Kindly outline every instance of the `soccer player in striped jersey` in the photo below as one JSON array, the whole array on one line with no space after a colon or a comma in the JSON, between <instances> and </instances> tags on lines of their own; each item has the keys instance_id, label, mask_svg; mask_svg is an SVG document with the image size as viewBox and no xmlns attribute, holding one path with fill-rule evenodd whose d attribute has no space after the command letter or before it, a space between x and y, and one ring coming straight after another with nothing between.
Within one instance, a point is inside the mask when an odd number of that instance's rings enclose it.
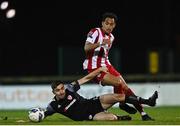
<instances>
[{"instance_id":1,"label":"soccer player in striped jersey","mask_svg":"<svg viewBox=\"0 0 180 126\"><path fill-rule=\"evenodd\" d=\"M134 92L130 89L120 73L116 70L110 62L108 58L108 54L115 38L114 37L112 33L112 32L116 25L117 19L118 19L116 14L107 12L102 15L102 27L99 27L91 29L88 34L87 37L84 48L86 54L86 58L83 64L83 69L88 71L88 73L89 73L95 70L100 67L105 66L108 68L108 73L102 73L95 78L94 81L103 85L110 85L114 86L114 93L122 93L126 95L127 96L135 96ZM140 104L134 104L134 107L132 107L127 104L119 104L119 107L127 112L131 114L135 114L138 110L142 117L142 120L153 120L144 110L142 105Z\"/></svg>"}]
</instances>

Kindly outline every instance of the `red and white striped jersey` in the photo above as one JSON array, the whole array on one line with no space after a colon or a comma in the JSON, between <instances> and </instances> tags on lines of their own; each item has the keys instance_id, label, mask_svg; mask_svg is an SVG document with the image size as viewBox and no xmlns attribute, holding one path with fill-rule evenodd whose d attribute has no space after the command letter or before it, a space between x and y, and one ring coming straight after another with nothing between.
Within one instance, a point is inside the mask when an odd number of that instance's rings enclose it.
<instances>
[{"instance_id":1,"label":"red and white striped jersey","mask_svg":"<svg viewBox=\"0 0 180 126\"><path fill-rule=\"evenodd\" d=\"M86 54L86 58L83 64L83 69L94 69L102 66L106 66L111 65L111 64L108 58L108 53L111 47L114 40L114 36L110 33L111 34L107 35L103 32L101 28L95 28L91 30L90 31L87 36L86 42L88 42L94 44L94 43L98 43L102 44L104 38L105 39L110 39L110 43L96 48L90 51Z\"/></svg>"}]
</instances>

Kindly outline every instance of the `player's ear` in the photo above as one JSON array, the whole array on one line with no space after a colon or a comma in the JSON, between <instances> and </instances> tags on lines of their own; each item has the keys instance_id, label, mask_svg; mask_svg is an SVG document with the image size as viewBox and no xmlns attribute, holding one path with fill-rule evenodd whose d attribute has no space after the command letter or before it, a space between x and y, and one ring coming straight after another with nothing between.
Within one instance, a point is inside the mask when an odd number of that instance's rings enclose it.
<instances>
[{"instance_id":1,"label":"player's ear","mask_svg":"<svg viewBox=\"0 0 180 126\"><path fill-rule=\"evenodd\" d=\"M113 26L114 29L116 25L116 22Z\"/></svg>"},{"instance_id":2,"label":"player's ear","mask_svg":"<svg viewBox=\"0 0 180 126\"><path fill-rule=\"evenodd\" d=\"M101 25L104 26L104 21L103 22L102 20Z\"/></svg>"}]
</instances>

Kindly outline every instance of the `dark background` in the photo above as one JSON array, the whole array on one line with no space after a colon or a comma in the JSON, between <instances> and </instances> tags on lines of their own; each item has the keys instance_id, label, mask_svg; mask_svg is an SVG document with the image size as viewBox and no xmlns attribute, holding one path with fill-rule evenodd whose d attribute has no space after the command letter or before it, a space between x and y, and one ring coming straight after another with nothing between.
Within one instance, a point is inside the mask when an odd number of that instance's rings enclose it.
<instances>
[{"instance_id":1,"label":"dark background","mask_svg":"<svg viewBox=\"0 0 180 126\"><path fill-rule=\"evenodd\" d=\"M141 74L148 73L147 66L147 55L149 50L156 50L160 52L162 63L160 73L180 73L179 61L180 39L180 2L171 0L141 1L120 0L102 1L72 1L68 0L64 1L60 0L9 0L10 4L8 8L12 8L16 9L16 15L14 18L10 19L5 18L6 10L0 10L0 76L33 76L56 75L60 74L59 69L63 69L64 70L60 73L65 75L78 74L82 74L82 65L84 58L83 48L86 36L90 29L94 27L99 27L101 23L101 15L107 11L116 13L119 19L117 23L117 26L113 33L115 37L115 41L112 49L118 49L120 53L120 65L118 69L125 74ZM59 49L63 49L63 58L60 58ZM169 64L169 60L172 60L173 67L168 69ZM60 61L63 67L58 66ZM173 54L169 59L168 54ZM1 3L4 0L0 0Z\"/></svg>"}]
</instances>

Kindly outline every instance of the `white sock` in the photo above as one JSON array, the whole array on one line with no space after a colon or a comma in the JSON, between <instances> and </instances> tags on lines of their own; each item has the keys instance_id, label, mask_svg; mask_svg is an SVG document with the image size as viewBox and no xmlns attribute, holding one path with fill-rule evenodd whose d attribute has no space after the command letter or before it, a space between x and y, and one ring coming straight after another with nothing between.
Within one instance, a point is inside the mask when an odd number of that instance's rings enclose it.
<instances>
[{"instance_id":1,"label":"white sock","mask_svg":"<svg viewBox=\"0 0 180 126\"><path fill-rule=\"evenodd\" d=\"M147 114L146 112L141 112L142 117L143 116Z\"/></svg>"}]
</instances>

